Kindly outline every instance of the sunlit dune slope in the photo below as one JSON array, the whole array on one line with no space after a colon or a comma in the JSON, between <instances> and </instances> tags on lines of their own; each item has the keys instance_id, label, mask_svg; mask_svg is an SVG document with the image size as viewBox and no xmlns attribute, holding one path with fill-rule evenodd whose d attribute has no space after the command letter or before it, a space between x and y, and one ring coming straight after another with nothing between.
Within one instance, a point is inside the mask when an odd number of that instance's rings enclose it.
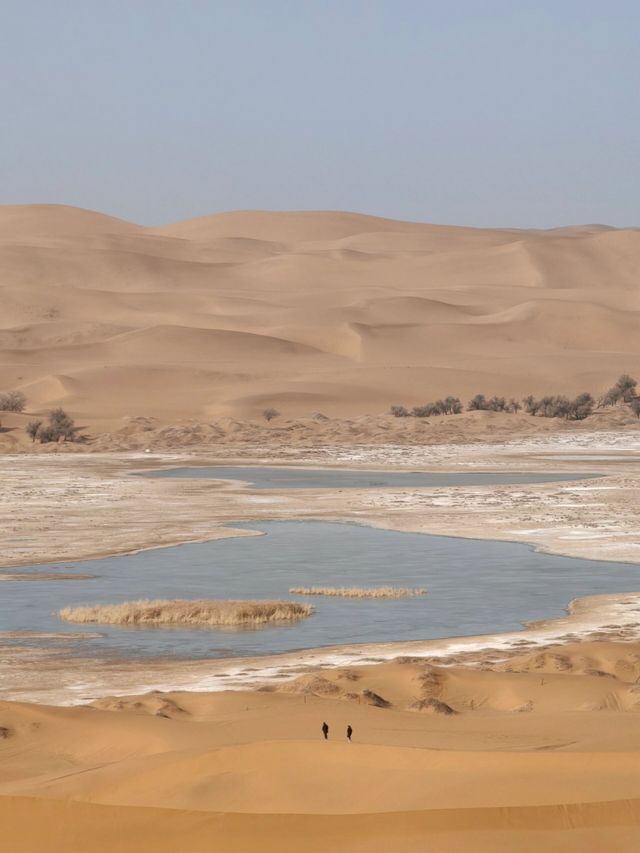
<instances>
[{"instance_id":1,"label":"sunlit dune slope","mask_svg":"<svg viewBox=\"0 0 640 853\"><path fill-rule=\"evenodd\" d=\"M105 851L221 850L314 851L413 851L564 851L637 850L640 833L640 777L636 769L640 736L637 693L638 643L578 643L522 652L496 663L485 659L482 667L434 666L416 658L345 669L316 669L264 691L201 693L154 691L143 696L105 697L86 707L58 707L0 702L0 814L3 824L1 850L64 853L68 850ZM329 720L330 740L322 739L321 721ZM353 726L353 743L344 738L348 723Z\"/></svg>"},{"instance_id":2,"label":"sunlit dune slope","mask_svg":"<svg viewBox=\"0 0 640 853\"><path fill-rule=\"evenodd\" d=\"M637 273L640 262L640 231L588 226L541 231L478 229L411 223L341 212L237 212L207 216L157 228L144 227L90 211L56 205L0 206L0 388L23 388L33 412L61 403L88 422L127 415L151 415L166 419L220 415L252 417L268 404L295 418L320 409L331 416L385 411L391 403L418 404L443 395L573 393L607 387L620 372L640 373L640 296Z\"/></svg>"}]
</instances>

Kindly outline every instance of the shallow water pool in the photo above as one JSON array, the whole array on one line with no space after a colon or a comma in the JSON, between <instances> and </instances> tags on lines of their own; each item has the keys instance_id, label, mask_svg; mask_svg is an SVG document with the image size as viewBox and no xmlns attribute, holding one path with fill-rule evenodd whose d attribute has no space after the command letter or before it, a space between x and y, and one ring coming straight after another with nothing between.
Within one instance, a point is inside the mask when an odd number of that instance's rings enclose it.
<instances>
[{"instance_id":1,"label":"shallow water pool","mask_svg":"<svg viewBox=\"0 0 640 853\"><path fill-rule=\"evenodd\" d=\"M590 479L599 476L594 474L514 472L383 472L358 470L300 469L281 467L182 467L146 472L142 476L162 478L194 478L215 479L248 482L255 489L377 488L401 488L530 484L560 482Z\"/></svg>"},{"instance_id":2,"label":"shallow water pool","mask_svg":"<svg viewBox=\"0 0 640 853\"><path fill-rule=\"evenodd\" d=\"M569 558L534 552L528 545L387 531L349 524L282 521L233 525L265 534L153 550L127 556L6 570L61 573L75 571L96 575L95 580L3 581L0 587L0 631L22 631L99 633L103 636L61 645L71 654L135 658L158 657L201 658L260 655L335 644L413 640L490 633L518 629L524 621L561 615L568 601L579 596L640 590L640 566ZM54 613L67 605L119 602L141 598L287 598L310 601L316 608L315 615L294 625L247 631L161 628L141 629L62 623ZM290 586L379 586L428 587L425 597L391 600L357 600L289 595ZM4 644L51 645L56 641L5 638Z\"/></svg>"}]
</instances>

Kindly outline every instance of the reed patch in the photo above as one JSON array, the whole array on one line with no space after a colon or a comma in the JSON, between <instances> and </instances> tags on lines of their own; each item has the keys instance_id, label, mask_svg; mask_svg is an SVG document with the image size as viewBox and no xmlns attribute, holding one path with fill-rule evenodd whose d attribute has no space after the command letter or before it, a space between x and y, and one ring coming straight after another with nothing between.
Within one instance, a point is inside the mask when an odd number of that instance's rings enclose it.
<instances>
[{"instance_id":1,"label":"reed patch","mask_svg":"<svg viewBox=\"0 0 640 853\"><path fill-rule=\"evenodd\" d=\"M143 626L159 626L242 627L257 627L274 624L295 622L310 616L314 610L312 606L298 602L284 601L217 600L139 600L117 604L71 607L60 610L58 616L66 622Z\"/></svg>"},{"instance_id":2,"label":"reed patch","mask_svg":"<svg viewBox=\"0 0 640 853\"><path fill-rule=\"evenodd\" d=\"M423 596L427 593L427 588L400 588L385 586L372 588L350 587L294 587L289 589L289 593L301 595L358 598L397 599L407 597Z\"/></svg>"}]
</instances>

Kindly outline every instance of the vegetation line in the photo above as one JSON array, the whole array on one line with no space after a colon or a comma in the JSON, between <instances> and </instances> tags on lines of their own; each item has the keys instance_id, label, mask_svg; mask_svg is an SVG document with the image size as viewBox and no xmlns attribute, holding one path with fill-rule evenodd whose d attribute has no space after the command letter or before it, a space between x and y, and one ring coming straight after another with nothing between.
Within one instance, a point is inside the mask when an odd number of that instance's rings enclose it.
<instances>
[{"instance_id":1,"label":"vegetation line","mask_svg":"<svg viewBox=\"0 0 640 853\"><path fill-rule=\"evenodd\" d=\"M640 418L640 397L637 393L637 380L624 373L612 387L596 401L590 393L584 391L572 400L563 395L547 395L538 399L531 395L524 398L521 402L513 398L507 400L503 397L495 396L487 399L484 394L477 394L467 403L467 411L484 411L507 412L516 414L524 407L525 412L533 416L560 418L568 420L584 420L592 414L596 406L603 408L626 404L636 416ZM403 405L392 405L389 413L399 418L412 416L418 418L462 414L463 406L458 397L449 396L443 399L415 407L410 411Z\"/></svg>"}]
</instances>

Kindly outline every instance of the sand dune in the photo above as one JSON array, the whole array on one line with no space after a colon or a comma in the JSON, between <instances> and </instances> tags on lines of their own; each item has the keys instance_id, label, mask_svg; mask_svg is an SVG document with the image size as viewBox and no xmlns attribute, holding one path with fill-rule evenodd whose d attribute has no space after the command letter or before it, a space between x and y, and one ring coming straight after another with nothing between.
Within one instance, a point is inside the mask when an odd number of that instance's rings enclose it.
<instances>
[{"instance_id":1,"label":"sand dune","mask_svg":"<svg viewBox=\"0 0 640 853\"><path fill-rule=\"evenodd\" d=\"M636 850L640 839L640 779L636 768L640 743L637 698L625 707L602 703L603 695L634 696L640 649L636 643L582 643L515 654L502 664L477 658L482 665L444 667L413 659L370 666L312 671L269 692L161 693L97 700L92 707L59 708L3 702L0 707L0 814L3 820L3 842L13 851L84 849L91 853L115 848L114 826L119 827L117 850L204 850L215 841L221 850L242 851L259 841L262 850L382 851L390 847L403 853L432 849L451 851ZM319 726L325 718L330 724L330 742L323 742ZM343 734L348 722L354 727L354 742L348 743ZM441 712L451 702L456 714Z\"/></svg>"},{"instance_id":2,"label":"sand dune","mask_svg":"<svg viewBox=\"0 0 640 853\"><path fill-rule=\"evenodd\" d=\"M73 408L99 433L113 417L145 415L171 422L181 417L208 418L217 414L254 418L270 402L290 417L307 416L321 408L332 417L384 412L395 401L411 406L444 395L555 393L579 393L588 381L594 393L609 385L621 371L639 372L637 269L640 258L640 232L589 226L541 231L474 229L405 222L331 211L275 213L250 211L214 215L149 229L90 211L55 205L0 206L0 387L25 389L33 412L57 403ZM167 371L165 383L147 383L148 370L155 364Z\"/></svg>"}]
</instances>

